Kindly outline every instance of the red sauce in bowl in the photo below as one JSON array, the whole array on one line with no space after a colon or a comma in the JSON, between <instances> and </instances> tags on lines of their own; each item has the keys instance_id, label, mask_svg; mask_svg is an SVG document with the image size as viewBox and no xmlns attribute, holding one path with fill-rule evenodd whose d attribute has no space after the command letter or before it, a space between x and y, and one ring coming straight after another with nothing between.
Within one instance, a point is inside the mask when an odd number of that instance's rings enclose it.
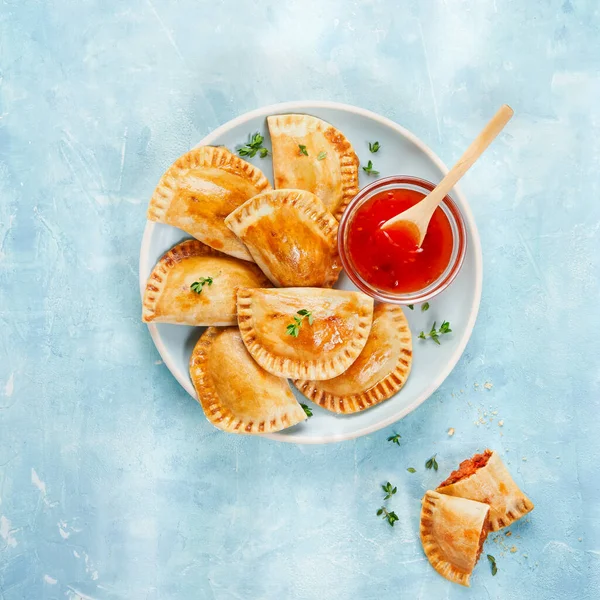
<instances>
[{"instance_id":1,"label":"red sauce in bowl","mask_svg":"<svg viewBox=\"0 0 600 600\"><path fill-rule=\"evenodd\" d=\"M380 227L385 221L409 208L424 198L424 194L415 190L399 188L378 193L358 207L349 226L347 242L348 252L358 274L366 281L372 285L386 291L400 293L411 293L424 289L440 277L449 264L453 247L453 235L450 221L439 206L434 212L421 248L417 247L414 237L411 232L403 229L383 231Z\"/></svg>"}]
</instances>

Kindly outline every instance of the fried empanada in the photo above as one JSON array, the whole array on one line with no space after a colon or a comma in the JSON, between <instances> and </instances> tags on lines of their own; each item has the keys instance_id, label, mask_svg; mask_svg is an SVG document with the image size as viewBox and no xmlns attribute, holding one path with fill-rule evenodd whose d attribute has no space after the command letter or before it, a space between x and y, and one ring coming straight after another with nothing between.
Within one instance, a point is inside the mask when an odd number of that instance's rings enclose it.
<instances>
[{"instance_id":1,"label":"fried empanada","mask_svg":"<svg viewBox=\"0 0 600 600\"><path fill-rule=\"evenodd\" d=\"M238 294L238 322L244 343L253 357L264 369L280 377L317 380L330 379L341 374L356 360L366 343L370 331L373 313L373 299L360 292L315 288L287 288L283 289L239 289Z\"/></svg>"},{"instance_id":2,"label":"fried empanada","mask_svg":"<svg viewBox=\"0 0 600 600\"><path fill-rule=\"evenodd\" d=\"M305 411L296 400L286 380L275 376L262 369L250 356L243 342L237 327L220 328L210 327L201 336L195 347L190 360L190 374L200 403L208 420L218 428L231 433L256 434L276 432L306 420Z\"/></svg>"},{"instance_id":3,"label":"fried empanada","mask_svg":"<svg viewBox=\"0 0 600 600\"><path fill-rule=\"evenodd\" d=\"M490 505L490 517L491 527L493 531L506 527L534 509L534 505L516 484L502 461L496 452L488 449L484 453L475 455L471 458L461 462L458 469L452 472L448 478L435 490L442 494L476 500Z\"/></svg>"},{"instance_id":4,"label":"fried empanada","mask_svg":"<svg viewBox=\"0 0 600 600\"><path fill-rule=\"evenodd\" d=\"M243 242L256 262L274 285L282 287L331 287L337 281L341 268L337 247L337 221L311 192L300 190L274 190L261 193L243 204L225 219L225 223Z\"/></svg>"},{"instance_id":5,"label":"fried empanada","mask_svg":"<svg viewBox=\"0 0 600 600\"><path fill-rule=\"evenodd\" d=\"M427 491L422 501L420 536L424 551L430 563L439 574L451 581L468 587L471 574L483 549L483 545L489 531L489 506L483 503L458 497L446 496L435 491Z\"/></svg>"},{"instance_id":6,"label":"fried empanada","mask_svg":"<svg viewBox=\"0 0 600 600\"><path fill-rule=\"evenodd\" d=\"M222 326L237 324L236 292L239 287L270 287L270 282L255 264L228 256L205 245L197 240L187 240L174 247L161 258L153 270L148 280L143 298L142 321L147 322L161 322L199 326L217 325Z\"/></svg>"},{"instance_id":7,"label":"fried empanada","mask_svg":"<svg viewBox=\"0 0 600 600\"><path fill-rule=\"evenodd\" d=\"M326 122L313 116L301 114L273 115L267 118L273 150L273 165L275 188L300 189L312 192L320 199L324 206L338 220L351 199L359 192L358 173L359 162L352 146L342 133Z\"/></svg>"},{"instance_id":8,"label":"fried empanada","mask_svg":"<svg viewBox=\"0 0 600 600\"><path fill-rule=\"evenodd\" d=\"M206 244L225 253L248 261L252 259L246 247L224 224L225 217L251 197L271 187L264 175L259 169L241 159L222 147L203 146L193 149L176 160L162 177L150 201L147 216L149 220L165 223L179 228Z\"/></svg>"},{"instance_id":9,"label":"fried empanada","mask_svg":"<svg viewBox=\"0 0 600 600\"><path fill-rule=\"evenodd\" d=\"M338 413L352 413L364 410L389 398L402 388L410 372L412 361L412 342L410 330L401 307L390 304L377 304L374 309L372 326L366 344L358 357L347 370L337 377L323 381L295 380L294 384L309 399L330 411Z\"/></svg>"}]
</instances>

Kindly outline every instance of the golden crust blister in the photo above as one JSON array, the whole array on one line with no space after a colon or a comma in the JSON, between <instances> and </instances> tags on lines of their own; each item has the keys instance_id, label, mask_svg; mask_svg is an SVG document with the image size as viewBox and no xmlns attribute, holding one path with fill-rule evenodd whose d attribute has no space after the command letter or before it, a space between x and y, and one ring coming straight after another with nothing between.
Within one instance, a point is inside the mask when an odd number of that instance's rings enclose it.
<instances>
[{"instance_id":1,"label":"golden crust blister","mask_svg":"<svg viewBox=\"0 0 600 600\"><path fill-rule=\"evenodd\" d=\"M148 279L142 300L142 321L147 322L161 322L199 326L218 325L223 326L237 324L237 300L236 296L238 287L270 287L270 282L255 264L237 259L213 249L197 240L187 240L176 245L159 260ZM197 293L191 289L192 283L203 277L212 277L212 284L203 286L201 293Z\"/></svg>"},{"instance_id":2,"label":"golden crust blister","mask_svg":"<svg viewBox=\"0 0 600 600\"><path fill-rule=\"evenodd\" d=\"M306 419L306 414L295 398L286 380L277 377L267 372L258 365L248 353L237 327L220 328L210 327L205 331L196 344L190 360L190 375L200 403L208 420L217 428L231 433L256 434L276 432L300 423Z\"/></svg>"},{"instance_id":3,"label":"golden crust blister","mask_svg":"<svg viewBox=\"0 0 600 600\"><path fill-rule=\"evenodd\" d=\"M321 200L325 208L331 212L335 218L339 219L350 201L359 191L358 176L359 160L351 144L342 133L325 121L309 115L299 114L272 115L267 118L273 152L273 165L275 188L296 189L303 189L313 193ZM300 145L305 146L307 155L300 152Z\"/></svg>"},{"instance_id":4,"label":"golden crust blister","mask_svg":"<svg viewBox=\"0 0 600 600\"><path fill-rule=\"evenodd\" d=\"M495 531L508 526L535 508L530 499L523 493L514 481L506 467L496 452L487 450L490 455L486 464L478 469L472 474L451 484L438 487L437 491L442 494L476 500L490 505L490 521L492 530Z\"/></svg>"},{"instance_id":5,"label":"golden crust blister","mask_svg":"<svg viewBox=\"0 0 600 600\"><path fill-rule=\"evenodd\" d=\"M281 287L331 287L337 281L341 268L337 247L337 221L324 207L315 194L302 190L273 190L259 194L246 202L227 217L225 223L245 245L256 262L274 285Z\"/></svg>"},{"instance_id":6,"label":"golden crust blister","mask_svg":"<svg viewBox=\"0 0 600 600\"><path fill-rule=\"evenodd\" d=\"M193 149L176 160L162 177L151 198L147 214L149 220L165 223L179 228L206 244L225 253L250 262L252 259L246 247L224 224L225 217L251 197L271 187L263 173L257 168L221 147L202 146Z\"/></svg>"},{"instance_id":7,"label":"golden crust blister","mask_svg":"<svg viewBox=\"0 0 600 600\"><path fill-rule=\"evenodd\" d=\"M470 576L480 555L483 544L488 532L488 515L490 507L486 504L468 499L443 495L435 491L427 491L422 501L420 528L420 536L424 551L430 563L439 574L451 581L469 587Z\"/></svg>"},{"instance_id":8,"label":"golden crust blister","mask_svg":"<svg viewBox=\"0 0 600 600\"><path fill-rule=\"evenodd\" d=\"M412 342L411 333L403 311L399 306L388 304L377 304L374 309L372 326L366 344L358 357L347 370L335 378L322 381L295 380L294 384L306 397L324 408L333 412L347 414L364 410L389 398L399 391L407 380L412 364Z\"/></svg>"},{"instance_id":9,"label":"golden crust blister","mask_svg":"<svg viewBox=\"0 0 600 600\"><path fill-rule=\"evenodd\" d=\"M373 313L373 300L360 292L315 288L287 288L283 289L239 289L238 294L238 322L243 340L251 355L263 368L277 376L299 379L323 380L338 376L354 362L366 344L371 326ZM304 310L312 312L312 325L306 317L299 328L297 338L287 333L287 326L293 323L299 312Z\"/></svg>"}]
</instances>

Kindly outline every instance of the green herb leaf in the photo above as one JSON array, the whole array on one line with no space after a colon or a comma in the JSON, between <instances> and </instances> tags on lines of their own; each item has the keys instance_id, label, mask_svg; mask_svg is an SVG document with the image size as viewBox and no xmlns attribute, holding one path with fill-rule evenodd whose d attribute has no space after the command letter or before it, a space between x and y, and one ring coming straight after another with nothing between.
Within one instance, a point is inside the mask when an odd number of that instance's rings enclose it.
<instances>
[{"instance_id":1,"label":"green herb leaf","mask_svg":"<svg viewBox=\"0 0 600 600\"><path fill-rule=\"evenodd\" d=\"M249 138L249 142L243 146L238 149L238 155L252 158L258 153L261 158L265 158L269 153L268 149L264 148L262 144L263 144L264 138L260 133L257 132Z\"/></svg>"},{"instance_id":2,"label":"green herb leaf","mask_svg":"<svg viewBox=\"0 0 600 600\"><path fill-rule=\"evenodd\" d=\"M421 307L421 311L424 312L426 312L430 307L429 303L427 302L425 302Z\"/></svg>"},{"instance_id":3,"label":"green herb leaf","mask_svg":"<svg viewBox=\"0 0 600 600\"><path fill-rule=\"evenodd\" d=\"M204 285L212 286L213 281L213 277L201 277L198 281L194 281L190 286L191 290L198 294L202 292Z\"/></svg>"},{"instance_id":4,"label":"green herb leaf","mask_svg":"<svg viewBox=\"0 0 600 600\"><path fill-rule=\"evenodd\" d=\"M400 445L400 441L401 435L396 433L387 438L387 441L391 442L395 444Z\"/></svg>"},{"instance_id":5,"label":"green herb leaf","mask_svg":"<svg viewBox=\"0 0 600 600\"><path fill-rule=\"evenodd\" d=\"M383 490L386 494L384 498L384 500L386 500L392 497L392 495L396 494L397 490L397 488L392 486L390 482L385 483L387 484L381 486Z\"/></svg>"},{"instance_id":6,"label":"green herb leaf","mask_svg":"<svg viewBox=\"0 0 600 600\"><path fill-rule=\"evenodd\" d=\"M371 160L369 160L366 167L364 166L362 167L365 172L370 175L374 176L379 175L379 172L373 169L373 164Z\"/></svg>"},{"instance_id":7,"label":"green herb leaf","mask_svg":"<svg viewBox=\"0 0 600 600\"><path fill-rule=\"evenodd\" d=\"M415 473L416 471L417 470L411 467L410 467L406 469L408 470L407 471L411 473Z\"/></svg>"},{"instance_id":8,"label":"green herb leaf","mask_svg":"<svg viewBox=\"0 0 600 600\"><path fill-rule=\"evenodd\" d=\"M431 469L433 468L436 472L438 469L438 464L436 460L437 455L433 455L430 459L426 461L425 465L426 469Z\"/></svg>"},{"instance_id":9,"label":"green herb leaf","mask_svg":"<svg viewBox=\"0 0 600 600\"><path fill-rule=\"evenodd\" d=\"M299 149L301 154L308 156L308 154L307 149L305 145L299 145Z\"/></svg>"},{"instance_id":10,"label":"green herb leaf","mask_svg":"<svg viewBox=\"0 0 600 600\"><path fill-rule=\"evenodd\" d=\"M320 161L326 158L327 154L327 152L326 151L322 151L318 154L317 159L318 160Z\"/></svg>"},{"instance_id":11,"label":"green herb leaf","mask_svg":"<svg viewBox=\"0 0 600 600\"><path fill-rule=\"evenodd\" d=\"M407 305L410 310L414 310L414 305L412 304L408 304L410 305Z\"/></svg>"},{"instance_id":12,"label":"green herb leaf","mask_svg":"<svg viewBox=\"0 0 600 600\"><path fill-rule=\"evenodd\" d=\"M436 344L441 345L439 340L439 336L446 334L451 333L450 324L448 321L444 321L441 325L439 329L440 330L436 329L436 322L434 322L430 332L426 334L424 331L421 331L418 337L421 339L427 339L428 337L433 340Z\"/></svg>"},{"instance_id":13,"label":"green herb leaf","mask_svg":"<svg viewBox=\"0 0 600 600\"><path fill-rule=\"evenodd\" d=\"M377 512L377 516L379 516L383 515L383 519L388 521L389 525L393 527L395 522L399 520L398 517L394 511L390 511L389 513L385 507L381 507Z\"/></svg>"},{"instance_id":14,"label":"green herb leaf","mask_svg":"<svg viewBox=\"0 0 600 600\"><path fill-rule=\"evenodd\" d=\"M497 568L496 561L493 555L487 554L487 558L490 564L492 576L495 576L497 573Z\"/></svg>"},{"instance_id":15,"label":"green herb leaf","mask_svg":"<svg viewBox=\"0 0 600 600\"><path fill-rule=\"evenodd\" d=\"M296 312L300 317L294 315L294 323L287 325L286 329L286 333L294 337L298 337L300 328L302 324L302 321L306 318L310 326L313 324L313 317L312 312L306 309L302 309Z\"/></svg>"},{"instance_id":16,"label":"green herb leaf","mask_svg":"<svg viewBox=\"0 0 600 600\"><path fill-rule=\"evenodd\" d=\"M376 141L373 143L369 142L369 149L372 153L376 153L380 148L380 145L378 141Z\"/></svg>"},{"instance_id":17,"label":"green herb leaf","mask_svg":"<svg viewBox=\"0 0 600 600\"><path fill-rule=\"evenodd\" d=\"M301 406L306 414L308 418L312 417L313 415L312 409L307 405L303 403L301 403Z\"/></svg>"},{"instance_id":18,"label":"green herb leaf","mask_svg":"<svg viewBox=\"0 0 600 600\"><path fill-rule=\"evenodd\" d=\"M294 323L292 324L287 325L286 329L286 333L294 337L298 337L299 333L299 328L298 324Z\"/></svg>"}]
</instances>

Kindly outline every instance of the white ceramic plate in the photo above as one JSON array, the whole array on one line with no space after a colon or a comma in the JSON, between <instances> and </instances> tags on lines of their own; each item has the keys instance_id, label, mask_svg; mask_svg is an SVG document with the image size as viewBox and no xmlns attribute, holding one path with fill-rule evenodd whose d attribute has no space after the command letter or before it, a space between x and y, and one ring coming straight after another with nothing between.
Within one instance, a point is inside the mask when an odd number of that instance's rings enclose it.
<instances>
[{"instance_id":1,"label":"white ceramic plate","mask_svg":"<svg viewBox=\"0 0 600 600\"><path fill-rule=\"evenodd\" d=\"M465 197L456 187L451 194L461 210L467 227L467 250L462 270L449 288L432 300L429 311L422 313L417 305L414 311L405 309L413 334L413 348L414 356L411 374L404 388L392 398L364 412L346 416L336 415L314 405L294 389L299 399L312 407L313 417L301 424L284 431L266 436L279 441L318 444L355 438L375 431L395 422L419 406L441 385L461 356L472 332L480 302L482 278L482 262L480 242L475 222ZM233 151L248 140L249 135L259 130L265 137L265 146L271 148L266 119L268 115L293 112L310 114L328 121L343 132L353 145L363 165L371 158L381 177L393 175L412 175L437 183L448 170L437 156L413 134L390 120L369 111L352 106L330 102L289 102L270 106L247 113L221 126L203 139L199 145L224 145ZM193 347L204 328L164 324L149 324L149 330L163 361L184 389L195 399L196 395L188 373L188 363ZM141 246L139 275L142 294L150 271L164 252L183 239L191 237L182 231L166 225L147 222ZM450 321L453 333L444 337L441 346L416 338L421 329L430 330L433 321L440 323L445 319ZM270 158L260 159L257 155L251 162L259 167L272 182L272 167ZM368 141L380 141L381 149L375 155L369 152ZM375 180L360 169L361 187ZM337 287L356 289L343 274Z\"/></svg>"}]
</instances>

